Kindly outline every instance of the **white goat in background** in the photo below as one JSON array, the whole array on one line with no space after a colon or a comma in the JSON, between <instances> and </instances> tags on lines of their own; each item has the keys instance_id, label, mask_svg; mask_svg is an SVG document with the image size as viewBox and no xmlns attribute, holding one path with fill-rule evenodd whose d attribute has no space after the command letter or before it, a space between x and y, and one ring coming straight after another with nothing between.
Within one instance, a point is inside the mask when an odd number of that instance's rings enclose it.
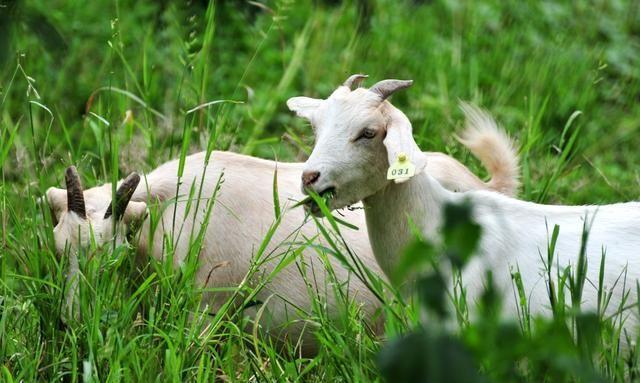
<instances>
[{"instance_id":1,"label":"white goat in background","mask_svg":"<svg viewBox=\"0 0 640 383\"><path fill-rule=\"evenodd\" d=\"M386 100L394 92L412 85L412 81L384 80L367 89L339 89L327 100L317 104L308 116L314 123L316 134L315 148L306 163L304 173L319 173L312 184L303 179L304 186L320 194L330 190L333 196L328 203L330 208L338 209L357 201L363 201L370 241L377 261L386 274L392 273L405 247L414 237L413 231L417 229L430 241L441 244L442 211L446 204L470 201L474 220L481 226L482 232L477 254L463 270L462 280L467 289L468 298L475 299L483 289L485 271L491 270L494 281L505 299L507 313L513 317L517 316L517 303L513 296L510 269L518 265L532 313L543 313L550 304L542 271L554 225L560 226L556 247L556 261L552 266L553 274L569 265L576 265L580 250L585 219L590 227L586 256L589 266L582 307L594 311L598 304L597 287L600 260L604 250L606 254L604 286L613 287L626 270L631 288L628 303L637 302L635 283L640 276L640 203L633 202L600 206L552 206L520 201L498 193L487 191L452 192L444 188L429 168L430 158L422 152L414 141L411 123L405 115ZM473 106L462 104L469 130L483 132L496 130L497 126L491 116ZM388 169L402 158L414 166L415 175L393 180L388 179ZM618 309L625 293L616 288L608 307L608 315ZM635 307L624 328L632 334L636 333L637 313ZM296 111L300 102L294 98L290 102L290 107Z\"/></svg>"},{"instance_id":2,"label":"white goat in background","mask_svg":"<svg viewBox=\"0 0 640 383\"><path fill-rule=\"evenodd\" d=\"M179 160L167 162L140 179L135 173L118 183L115 208L111 211L112 185L106 184L83 191L75 167L68 168L66 175L67 189L50 188L46 194L56 222L54 233L57 250L61 253L70 247L70 280L77 281L78 274L76 249L89 243L91 232L99 245L113 240L113 220L123 220L125 224L144 219L136 245L138 252L159 260L164 258L163 241L165 236L174 239L175 254L173 260L175 266L181 264L189 252L189 239L196 236L206 217L206 203L201 203L197 212L192 203L190 213L185 214L191 187L195 184L196 196L203 177L201 195L206 201L215 194L215 202L199 256L199 266L196 277L199 285L209 288L237 287L249 272L255 254L274 221L273 178L277 167L277 180L282 219L266 251L277 255L262 267L259 274L267 276L283 257L287 247L281 243L319 236L319 231L313 222L305 222L304 208L286 209L304 197L298 186L304 164L275 162L226 152L213 152L205 170L205 152L186 157L183 178L177 179ZM517 158L510 142L502 132L491 129L474 136L465 144L473 150L490 170L493 178L485 184L455 159L440 153L424 153L430 163L427 169L453 190L496 189L512 195L517 187ZM296 341L301 337L304 353L313 353L317 347L312 332L303 329L310 324L301 322L297 310L312 312L312 299L308 293L304 277L295 265L289 265L279 272L256 296L256 300L268 306L260 322L276 339ZM360 227L359 231L345 228L342 233L349 246L374 273L381 274L370 247L362 210L344 210L345 219ZM341 263L328 257L339 282L347 282L348 293L374 323L380 303L370 290ZM328 312L334 316L341 312L340 302L327 282L329 278L322 261L316 258L317 250L310 248L303 251L299 262L304 262L316 290L326 295ZM155 232L151 231L150 219L146 217L146 204L174 200L178 201L175 210L177 224L173 233L174 202L163 211ZM216 293L203 297L214 313L230 296L226 294ZM364 77L352 76L338 89L346 92ZM73 310L72 300L77 287L73 286L68 307ZM116 233L116 240L122 242L124 238L122 229ZM256 314L256 306L244 311L251 316ZM290 237L302 225L298 236ZM383 328L374 326L379 335ZM149 249L150 238L154 246Z\"/></svg>"}]
</instances>

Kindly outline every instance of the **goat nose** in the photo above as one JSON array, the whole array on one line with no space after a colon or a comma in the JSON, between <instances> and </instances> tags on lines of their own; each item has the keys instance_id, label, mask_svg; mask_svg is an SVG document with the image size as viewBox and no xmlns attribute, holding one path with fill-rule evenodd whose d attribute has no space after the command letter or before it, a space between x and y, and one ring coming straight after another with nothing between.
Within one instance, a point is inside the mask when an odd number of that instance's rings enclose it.
<instances>
[{"instance_id":1,"label":"goat nose","mask_svg":"<svg viewBox=\"0 0 640 383\"><path fill-rule=\"evenodd\" d=\"M304 171L302 174L302 182L304 187L308 187L315 183L318 179L320 175L320 171Z\"/></svg>"}]
</instances>

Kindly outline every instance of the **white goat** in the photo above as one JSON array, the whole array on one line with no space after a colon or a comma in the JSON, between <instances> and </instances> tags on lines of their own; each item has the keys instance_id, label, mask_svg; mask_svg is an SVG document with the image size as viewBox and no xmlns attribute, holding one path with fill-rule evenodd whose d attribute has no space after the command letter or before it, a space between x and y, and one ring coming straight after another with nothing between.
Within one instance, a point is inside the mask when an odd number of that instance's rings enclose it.
<instances>
[{"instance_id":1,"label":"white goat","mask_svg":"<svg viewBox=\"0 0 640 383\"><path fill-rule=\"evenodd\" d=\"M281 163L225 152L213 152L205 169L205 152L187 156L182 179L177 179L179 160L165 163L141 179L134 173L118 184L115 209L111 211L112 185L107 184L82 191L78 174L72 166L66 173L67 189L49 188L47 198L57 224L54 231L57 250L61 253L70 247L71 279L70 299L76 294L78 273L76 249L89 243L91 232L99 245L113 239L113 219L122 219L126 224L146 217L146 204L173 200L178 196L175 211L177 225L173 227L174 204L170 203L163 213L154 233L149 218L144 220L136 246L140 253L159 259L164 258L163 237L173 238L175 252L173 260L176 266L183 262L189 251L189 239L196 236L205 219L207 202L219 188L199 256L198 283L209 288L236 287L245 279L255 254L275 219L272 188L274 172L277 168L278 188L283 217L266 251L274 254L251 283L255 284L260 276L268 275L282 259L288 247L282 243L299 242L318 236L318 229L312 221L304 224L305 214L302 208L286 209L304 196L298 189L303 163ZM284 267L258 294L255 300L267 306L260 322L275 338L296 341L301 337L304 353L314 353L316 345L311 331L303 331L311 325L300 320L299 310L312 313L312 301L306 289L309 284L327 299L329 315L337 316L344 309L335 295L322 261L316 257L317 249L306 248L298 261L305 263L310 277L307 281L295 265ZM492 173L493 179L486 185L455 159L440 153L424 153L431 163L428 167L444 183L456 190L497 188L508 194L514 193L517 182L517 162L516 155L504 135L495 130L487 130L466 144L475 150ZM338 261L328 258L338 280L348 285L348 294L375 323L379 303L373 294ZM361 210L343 212L346 218L360 227L359 231L344 228L343 235L351 248L374 273L381 274L370 247ZM228 295L217 293L204 297L211 311L215 312L228 299ZM195 185L196 199L203 176L201 204L196 212L194 200L189 213L185 214L191 187ZM117 241L124 241L123 225L118 225ZM248 315L255 315L258 307L245 310ZM340 87L348 91L353 78ZM73 310L73 303L69 300L68 307Z\"/></svg>"},{"instance_id":2,"label":"white goat","mask_svg":"<svg viewBox=\"0 0 640 383\"><path fill-rule=\"evenodd\" d=\"M434 243L441 243L442 210L445 204L470 200L474 217L483 230L477 254L463 271L462 278L472 299L482 291L485 271L492 270L494 279L506 302L507 314L515 318L517 307L513 294L510 267L519 266L533 313L545 313L549 300L542 272L554 224L560 226L553 276L559 268L577 264L585 218L591 223L586 254L589 267L582 305L587 309L595 309L598 303L597 292L599 266L602 254L606 250L604 285L613 288L626 267L630 295L628 303L636 303L635 282L640 276L640 204L635 202L601 206L552 206L520 201L498 193L487 191L471 191L464 193L454 193L442 187L428 166L430 158L420 151L412 136L411 123L405 115L386 100L394 91L410 86L412 81L384 80L367 89L338 89L329 99L316 103L311 111L301 99L291 99L288 104L296 111L302 109L315 126L316 144L305 166L305 174L318 173L313 182L303 181L304 186L320 193L331 190L334 197L329 201L330 207L336 209L357 201L363 200L370 241L376 258L382 270L390 276L404 248L413 238L416 229ZM497 126L490 116L479 109L463 104L470 131L497 131ZM415 175L392 181L387 176L390 165L395 165L399 157L408 159L415 167ZM609 314L618 309L623 296L620 281L608 306ZM625 329L634 333L637 320L635 313L625 324Z\"/></svg>"}]
</instances>

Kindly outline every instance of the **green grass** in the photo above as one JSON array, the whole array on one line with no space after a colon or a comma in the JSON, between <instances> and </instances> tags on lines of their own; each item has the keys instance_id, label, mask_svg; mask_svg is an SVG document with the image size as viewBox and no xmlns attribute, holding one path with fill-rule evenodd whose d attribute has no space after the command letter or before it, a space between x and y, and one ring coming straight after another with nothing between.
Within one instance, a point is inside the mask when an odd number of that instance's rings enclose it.
<instances>
[{"instance_id":1,"label":"green grass","mask_svg":"<svg viewBox=\"0 0 640 383\"><path fill-rule=\"evenodd\" d=\"M200 292L191 279L194 265L178 271L153 262L139 275L132 248L90 249L81 258L81 311L85 320L64 325L60 321L66 263L55 256L49 213L37 200L52 185L61 186L64 167L76 163L86 186L117 180L132 170L149 170L164 162L198 150L229 150L284 160L304 160L314 140L310 128L285 109L286 98L298 95L325 97L352 72L368 73L371 82L388 77L414 79L414 86L392 100L411 118L418 143L426 150L449 152L480 174L486 175L477 160L455 143L453 135L463 124L457 100L468 100L487 108L519 142L523 177L522 199L552 203L593 204L638 199L640 150L640 1L611 0L574 4L550 1L428 1L356 0L343 3L282 0L261 2L263 6L220 0L215 7L177 2L24 0L0 8L0 268L0 381L100 380L222 381L361 381L382 379L378 357L382 344L371 336L356 306L345 301L345 316L330 322L317 295L317 309L309 315L322 326L317 336L322 347L316 358L296 358L292 349L282 351L263 337L242 331L245 319L224 312L215 318L197 318ZM598 319L597 347L586 337L569 338L560 323L571 323L570 330L594 323L570 310L579 294L581 269L548 278L555 285L554 321L545 321L525 316L515 330L491 316L491 309L475 324L464 319L464 291L456 295L463 329L453 341L446 331L424 343L471 355L474 363L494 380L516 380L508 371L512 362L523 372L517 380L579 380L577 372L596 371L606 379L619 380L636 376L636 353L626 357L616 352L616 321ZM387 334L392 338L418 326L418 305L407 308L392 295L386 296ZM349 255L336 241L336 255ZM551 336L562 340L544 345ZM534 350L527 358L521 349ZM511 348L501 343L511 338Z\"/></svg>"}]
</instances>

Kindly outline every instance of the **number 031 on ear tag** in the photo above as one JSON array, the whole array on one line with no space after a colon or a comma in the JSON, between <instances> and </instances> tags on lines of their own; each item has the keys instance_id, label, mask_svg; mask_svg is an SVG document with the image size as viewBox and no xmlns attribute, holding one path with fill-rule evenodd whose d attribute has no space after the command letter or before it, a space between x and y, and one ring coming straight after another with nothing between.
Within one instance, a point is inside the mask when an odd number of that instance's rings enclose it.
<instances>
[{"instance_id":1,"label":"number 031 on ear tag","mask_svg":"<svg viewBox=\"0 0 640 383\"><path fill-rule=\"evenodd\" d=\"M387 179L390 180L403 179L407 179L415 175L415 165L412 164L405 153L401 152L397 155L397 160L389 168L387 174Z\"/></svg>"}]
</instances>

